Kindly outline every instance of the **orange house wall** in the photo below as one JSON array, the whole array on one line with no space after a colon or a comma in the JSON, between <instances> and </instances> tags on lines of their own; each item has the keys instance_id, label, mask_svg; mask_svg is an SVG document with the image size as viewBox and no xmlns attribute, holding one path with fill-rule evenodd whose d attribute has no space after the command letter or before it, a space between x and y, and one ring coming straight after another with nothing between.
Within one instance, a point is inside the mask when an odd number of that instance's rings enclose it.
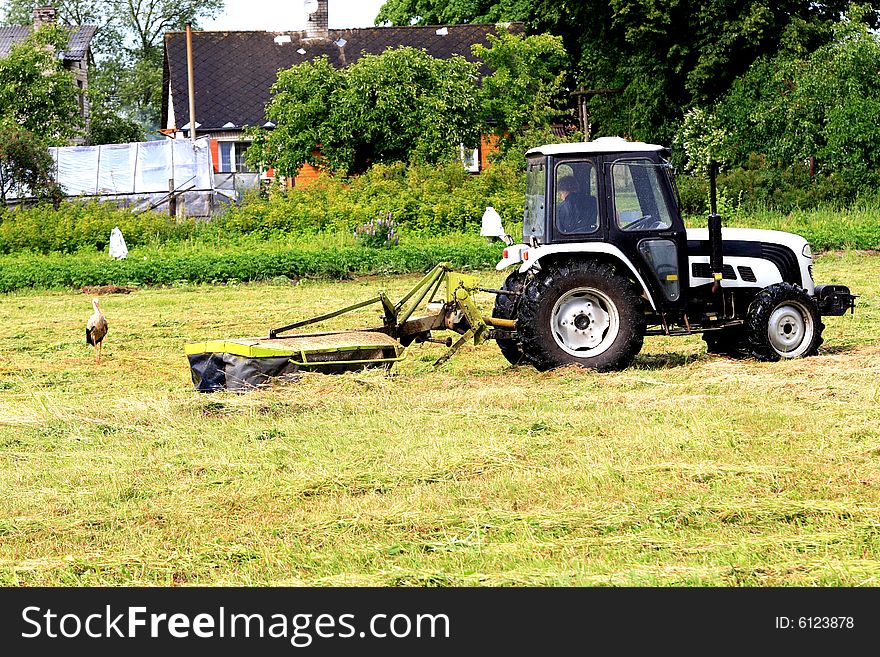
<instances>
[{"instance_id":1,"label":"orange house wall","mask_svg":"<svg viewBox=\"0 0 880 657\"><path fill-rule=\"evenodd\" d=\"M489 167L490 164L487 156L497 153L499 149L498 146L499 137L496 135L481 135L480 152L480 167L481 171Z\"/></svg>"},{"instance_id":2,"label":"orange house wall","mask_svg":"<svg viewBox=\"0 0 880 657\"><path fill-rule=\"evenodd\" d=\"M213 170L216 174L219 170L219 151L218 140L214 139L210 139L210 150L213 166Z\"/></svg>"},{"instance_id":3,"label":"orange house wall","mask_svg":"<svg viewBox=\"0 0 880 657\"><path fill-rule=\"evenodd\" d=\"M482 135L481 138L479 151L480 157L480 167L481 171L486 169L491 166L488 157L499 151L498 144L499 138L495 135ZM306 186L316 181L323 174L319 169L310 164L305 164L299 171L296 177L288 180L288 187Z\"/></svg>"}]
</instances>

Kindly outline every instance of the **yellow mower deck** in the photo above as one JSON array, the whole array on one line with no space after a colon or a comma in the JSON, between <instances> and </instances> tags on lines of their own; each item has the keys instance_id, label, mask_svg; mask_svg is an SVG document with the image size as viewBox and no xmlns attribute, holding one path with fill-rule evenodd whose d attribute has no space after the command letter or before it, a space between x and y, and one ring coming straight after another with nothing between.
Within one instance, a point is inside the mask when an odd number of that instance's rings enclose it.
<instances>
[{"instance_id":1,"label":"yellow mower deck","mask_svg":"<svg viewBox=\"0 0 880 657\"><path fill-rule=\"evenodd\" d=\"M185 354L190 355L208 353L227 353L248 358L289 357L299 365L306 366L324 362L314 357L320 354L339 354L340 352L390 350L395 354L390 360L394 360L398 358L403 349L402 345L396 340L385 334L372 331L348 331L286 336L272 339L264 337L245 338L194 343L185 345Z\"/></svg>"},{"instance_id":2,"label":"yellow mower deck","mask_svg":"<svg viewBox=\"0 0 880 657\"><path fill-rule=\"evenodd\" d=\"M466 342L480 343L490 337L491 326L513 330L513 321L483 317L474 303L473 293L479 289L477 279L450 271L446 263L441 263L430 272L407 294L394 305L381 290L376 297L322 315L270 330L268 336L188 343L185 347L196 389L205 392L226 389L240 390L260 386L275 378L289 378L300 370L336 373L372 367L389 367L403 358L405 346L415 342L433 341L446 343L449 349L435 364L439 366ZM319 323L378 302L384 308L383 327L358 330L283 335L292 330ZM424 303L430 304L441 289L445 292L446 301L433 305L433 311L423 316L415 316L414 311ZM451 330L463 335L453 344L451 340L435 340L430 337L433 330Z\"/></svg>"}]
</instances>

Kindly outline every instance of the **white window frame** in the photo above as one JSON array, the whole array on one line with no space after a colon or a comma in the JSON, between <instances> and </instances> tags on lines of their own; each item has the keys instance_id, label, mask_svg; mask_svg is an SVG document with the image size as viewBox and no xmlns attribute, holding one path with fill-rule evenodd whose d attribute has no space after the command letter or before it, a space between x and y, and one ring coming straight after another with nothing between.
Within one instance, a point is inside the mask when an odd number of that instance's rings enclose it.
<instances>
[{"instance_id":1,"label":"white window frame","mask_svg":"<svg viewBox=\"0 0 880 657\"><path fill-rule=\"evenodd\" d=\"M242 143L250 144L250 142L242 139L222 139L218 141L218 173L239 173L237 165L237 144ZM230 144L230 171L223 171L223 160L222 149L225 144ZM243 173L255 173L250 171L249 171Z\"/></svg>"},{"instance_id":2,"label":"white window frame","mask_svg":"<svg viewBox=\"0 0 880 657\"><path fill-rule=\"evenodd\" d=\"M466 171L473 173L480 173L480 159L479 146L473 149L472 153L469 153L470 149L466 149L463 143L460 146L460 159Z\"/></svg>"}]
</instances>

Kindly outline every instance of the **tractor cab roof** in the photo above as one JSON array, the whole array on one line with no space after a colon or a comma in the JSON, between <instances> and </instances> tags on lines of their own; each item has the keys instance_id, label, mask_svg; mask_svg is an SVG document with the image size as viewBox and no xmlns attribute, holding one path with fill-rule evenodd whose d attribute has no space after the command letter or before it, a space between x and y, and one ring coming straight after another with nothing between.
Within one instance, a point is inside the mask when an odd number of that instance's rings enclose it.
<instances>
[{"instance_id":1,"label":"tractor cab roof","mask_svg":"<svg viewBox=\"0 0 880 657\"><path fill-rule=\"evenodd\" d=\"M641 152L659 152L664 155L668 154L668 149L664 146L635 141L629 141L620 137L602 137L592 141L543 145L532 149L527 152L526 156L541 155L567 155L624 153Z\"/></svg>"}]
</instances>

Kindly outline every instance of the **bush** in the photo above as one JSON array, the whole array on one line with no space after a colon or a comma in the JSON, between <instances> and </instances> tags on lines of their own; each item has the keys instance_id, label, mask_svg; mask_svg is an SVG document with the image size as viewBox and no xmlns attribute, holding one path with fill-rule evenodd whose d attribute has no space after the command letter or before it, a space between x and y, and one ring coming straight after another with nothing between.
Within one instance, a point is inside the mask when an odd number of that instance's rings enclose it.
<instances>
[{"instance_id":1,"label":"bush","mask_svg":"<svg viewBox=\"0 0 880 657\"><path fill-rule=\"evenodd\" d=\"M232 207L216 221L230 234L257 234L265 238L277 236L300 236L337 232L351 234L380 215L391 213L402 235L440 235L458 232L478 232L486 206L494 206L505 223L514 226L521 222L524 204L524 175L516 168L501 162L478 176L469 175L457 161L438 166L393 164L373 166L363 177L341 179L323 176L316 182L300 188L278 192L265 199L256 199L242 206Z\"/></svg>"},{"instance_id":2,"label":"bush","mask_svg":"<svg viewBox=\"0 0 880 657\"><path fill-rule=\"evenodd\" d=\"M810 174L808 163L785 167L768 164L764 157L753 153L747 166L720 172L717 179L719 197L723 197L733 202L737 210L746 213L759 210L767 210L787 214L799 209L804 210L820 208L841 208L849 206L856 200L850 187L836 174ZM680 175L677 180L682 204L682 213L686 215L706 215L708 211L709 185L707 175Z\"/></svg>"},{"instance_id":3,"label":"bush","mask_svg":"<svg viewBox=\"0 0 880 657\"><path fill-rule=\"evenodd\" d=\"M122 260L64 255L7 257L0 260L0 293L29 288L43 289L76 288L93 285L170 285L185 281L189 283L224 283L232 281L262 281L281 276L292 278L306 277L345 278L355 274L401 274L427 271L440 262L447 261L455 269L486 269L494 266L501 256L502 245L466 240L451 244L431 243L406 244L393 249L375 249L357 246L315 250L297 249L264 252L175 254Z\"/></svg>"},{"instance_id":4,"label":"bush","mask_svg":"<svg viewBox=\"0 0 880 657\"><path fill-rule=\"evenodd\" d=\"M65 202L56 210L51 204L43 204L27 208L19 208L0 214L0 253L12 253L21 251L70 253L85 250L103 251L108 247L111 230L116 226L120 228L129 247L143 245L153 242L162 242L185 239L193 234L199 227L195 220L173 220L167 215L149 212L136 214L108 203L88 202Z\"/></svg>"}]
</instances>

